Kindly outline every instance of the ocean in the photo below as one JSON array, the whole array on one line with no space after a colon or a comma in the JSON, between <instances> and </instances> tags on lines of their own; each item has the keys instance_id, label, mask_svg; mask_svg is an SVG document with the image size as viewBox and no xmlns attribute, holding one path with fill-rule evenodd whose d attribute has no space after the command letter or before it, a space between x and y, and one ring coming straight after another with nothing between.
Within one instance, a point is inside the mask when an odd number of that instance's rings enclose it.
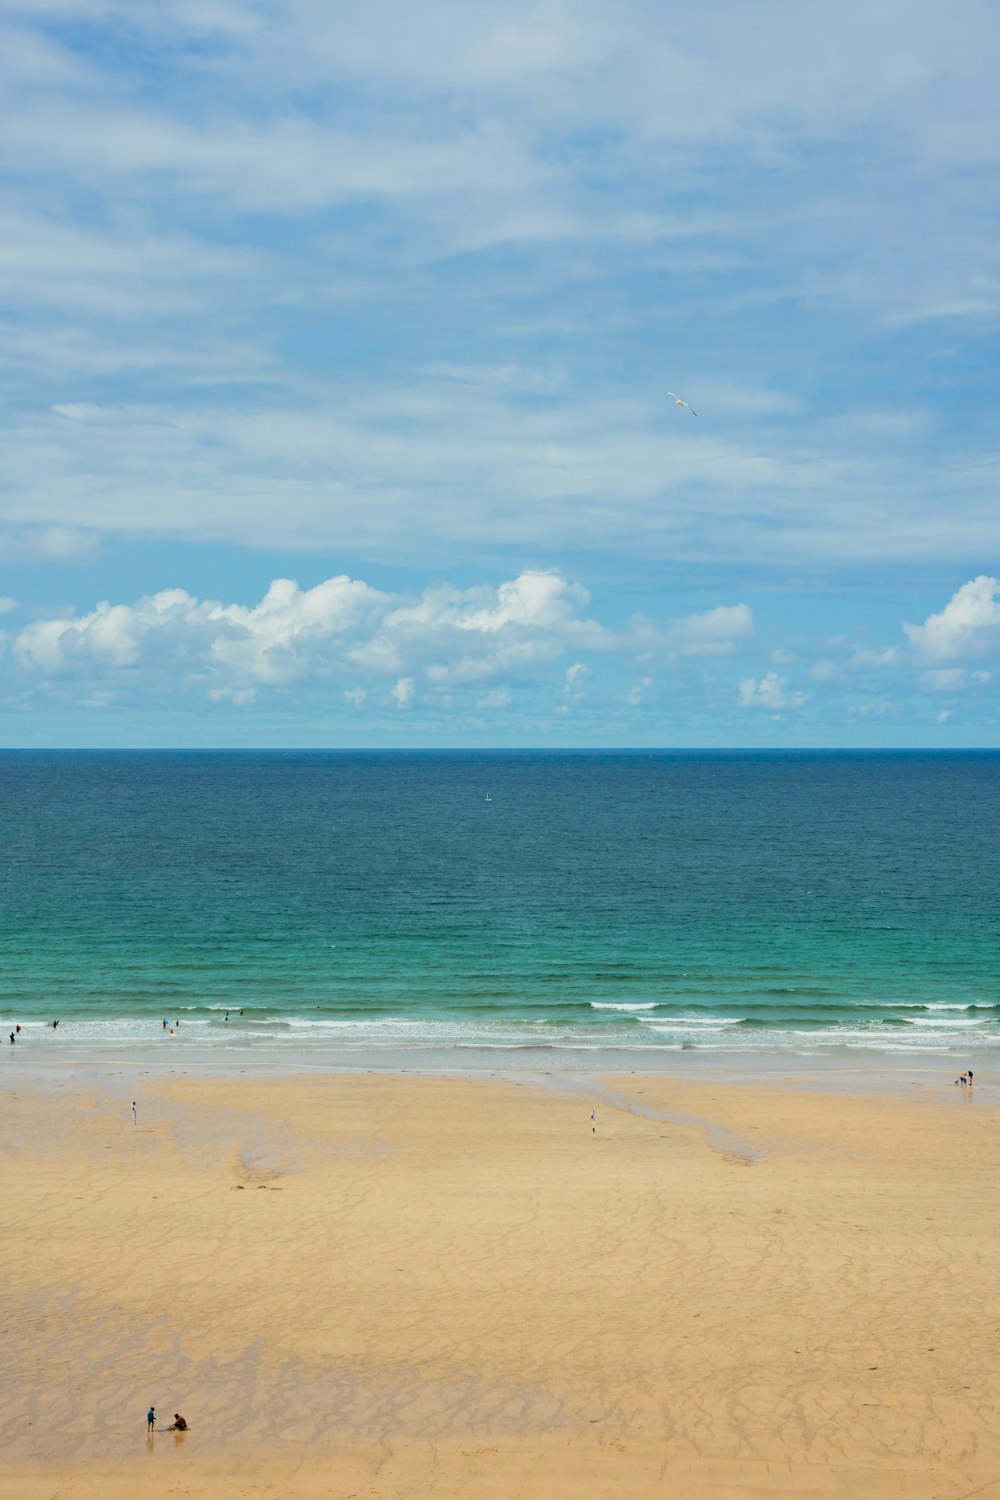
<instances>
[{"instance_id":1,"label":"ocean","mask_svg":"<svg viewBox=\"0 0 1000 1500\"><path fill-rule=\"evenodd\" d=\"M0 1005L5 1031L20 1022L24 1040L105 1048L163 1039L229 1048L390 1047L417 1055L425 1048L718 1049L734 1052L860 1048L907 1052L981 1048L1000 1041L1000 753L97 752L0 752Z\"/></svg>"}]
</instances>

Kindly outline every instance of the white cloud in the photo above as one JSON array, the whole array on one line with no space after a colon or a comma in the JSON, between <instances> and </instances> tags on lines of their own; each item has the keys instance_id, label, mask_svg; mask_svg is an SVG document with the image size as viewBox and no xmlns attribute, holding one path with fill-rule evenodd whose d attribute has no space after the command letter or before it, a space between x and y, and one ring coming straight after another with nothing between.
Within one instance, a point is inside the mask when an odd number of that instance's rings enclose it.
<instances>
[{"instance_id":1,"label":"white cloud","mask_svg":"<svg viewBox=\"0 0 1000 1500\"><path fill-rule=\"evenodd\" d=\"M720 606L701 613L692 614L674 623L667 632L668 649L677 654L690 656L730 654L735 648L735 643L751 635L754 627L752 610L743 603L731 606Z\"/></svg>"},{"instance_id":2,"label":"white cloud","mask_svg":"<svg viewBox=\"0 0 1000 1500\"><path fill-rule=\"evenodd\" d=\"M806 700L807 695L800 691L789 692L786 688L785 680L774 671L770 669L759 682L752 678L743 679L739 684L738 706L775 711L790 707L800 707Z\"/></svg>"},{"instance_id":3,"label":"white cloud","mask_svg":"<svg viewBox=\"0 0 1000 1500\"><path fill-rule=\"evenodd\" d=\"M838 674L838 668L835 662L827 658L819 660L810 667L807 674L810 680L818 682L825 682L834 680Z\"/></svg>"},{"instance_id":4,"label":"white cloud","mask_svg":"<svg viewBox=\"0 0 1000 1500\"><path fill-rule=\"evenodd\" d=\"M945 9L929 0L846 1L815 16L788 0L721 6L716 20L648 0L413 4L384 0L347 10L312 0L12 0L0 22L0 130L19 147L0 207L0 271L13 309L0 329L0 363L10 397L0 412L0 562L86 563L107 538L98 609L76 578L43 596L75 599L76 611L22 630L4 670L75 692L92 677L122 693L158 682L227 704L311 685L345 710L393 704L393 683L412 681L412 716L444 701L569 704L568 663L591 670L580 717L646 695L637 673L664 669L705 682L755 631L749 604L790 584L768 675L739 689L745 708L804 702L783 680L833 684L821 697L839 725L852 670L880 697L891 669L977 666L998 646L996 580L976 579L910 634L911 653L853 648L860 631L838 645L816 643L871 586L873 559L886 592L909 560L964 580L1000 551L991 396L979 364L952 355L1000 316L989 192L1000 150L994 122L1000 24L983 0ZM198 577L226 578L224 547L357 559L434 578L445 558L462 584L393 594L346 577L308 589L280 583L251 605L162 591L161 561L199 545ZM715 606L677 621L627 619L656 576L714 588ZM927 360L904 353L899 327L925 324ZM853 367L860 348L880 368L880 396ZM667 383L691 396L700 419L667 408ZM569 577L592 578L599 607Z\"/></svg>"},{"instance_id":5,"label":"white cloud","mask_svg":"<svg viewBox=\"0 0 1000 1500\"><path fill-rule=\"evenodd\" d=\"M640 706L644 700L645 691L652 685L653 678L645 675L625 694L622 701L628 706L633 707Z\"/></svg>"},{"instance_id":6,"label":"white cloud","mask_svg":"<svg viewBox=\"0 0 1000 1500\"><path fill-rule=\"evenodd\" d=\"M310 683L335 686L345 702L359 708L375 685L387 686L399 707L475 688L479 707L507 707L513 686L552 683L557 662L571 658L561 670L563 706L580 704L598 663L609 660L628 662L649 656L650 638L696 641L699 616L662 624L646 621L617 630L591 617L588 592L554 572L526 571L497 585L480 584L462 589L438 583L411 598L389 593L341 573L305 590L292 579L276 579L254 605L199 599L181 588L166 589L128 604L103 601L90 611L33 620L11 636L12 658L29 682L121 682L158 691L193 690L216 702L249 702L253 692ZM718 644L721 620L738 625L745 615L739 607L709 611L708 639Z\"/></svg>"},{"instance_id":7,"label":"white cloud","mask_svg":"<svg viewBox=\"0 0 1000 1500\"><path fill-rule=\"evenodd\" d=\"M882 557L963 558L971 547L1000 547L1000 513L989 505L982 465L955 479L967 498L945 514L936 497L950 477L940 469L921 476L921 493L896 458L863 453L831 456L817 431L767 441L739 426L699 433L666 430L659 401L639 388L615 397L577 384L542 402L505 387L446 384L419 378L305 379L287 366L251 365L236 348L212 366L200 344L185 370L170 364L159 372L170 393L105 403L59 403L61 413L22 405L3 416L0 473L7 527L78 528L82 516L94 535L153 536L309 551L340 547L364 556L412 563L497 547L565 557L567 548L684 561L791 566ZM679 629L670 649L689 654L721 653L753 628L747 605L727 604L722 619ZM259 377L251 392L227 392L224 385ZM218 399L206 400L201 387L214 381L224 386ZM57 371L67 347L61 332L52 353Z\"/></svg>"},{"instance_id":8,"label":"white cloud","mask_svg":"<svg viewBox=\"0 0 1000 1500\"><path fill-rule=\"evenodd\" d=\"M943 709L937 716L937 723L944 724L953 716L954 710L950 709Z\"/></svg>"},{"instance_id":9,"label":"white cloud","mask_svg":"<svg viewBox=\"0 0 1000 1500\"><path fill-rule=\"evenodd\" d=\"M182 589L167 589L129 605L103 602L87 615L35 621L15 636L14 652L24 668L49 674L90 672L170 663L175 671L274 685L291 682L320 668L328 646L364 628L385 596L342 575L303 592L293 580L276 579L256 607L197 600Z\"/></svg>"},{"instance_id":10,"label":"white cloud","mask_svg":"<svg viewBox=\"0 0 1000 1500\"><path fill-rule=\"evenodd\" d=\"M866 703L851 707L848 713L864 718L888 716L892 711L892 706L885 700L874 703Z\"/></svg>"},{"instance_id":11,"label":"white cloud","mask_svg":"<svg viewBox=\"0 0 1000 1500\"><path fill-rule=\"evenodd\" d=\"M0 536L0 560L15 562L54 562L64 564L81 564L93 560L99 549L99 542L95 534L72 527L52 526L27 531L11 536Z\"/></svg>"},{"instance_id":12,"label":"white cloud","mask_svg":"<svg viewBox=\"0 0 1000 1500\"><path fill-rule=\"evenodd\" d=\"M566 670L563 693L567 703L574 705L582 701L587 681L591 674L591 670L585 663L575 662Z\"/></svg>"},{"instance_id":13,"label":"white cloud","mask_svg":"<svg viewBox=\"0 0 1000 1500\"><path fill-rule=\"evenodd\" d=\"M929 616L922 625L904 624L904 629L920 657L926 660L962 660L979 657L1000 648L1000 580L981 574L960 587L941 612Z\"/></svg>"},{"instance_id":14,"label":"white cloud","mask_svg":"<svg viewBox=\"0 0 1000 1500\"><path fill-rule=\"evenodd\" d=\"M930 670L921 674L920 683L927 691L952 693L960 690L965 686L967 674L965 670L960 668L943 668Z\"/></svg>"},{"instance_id":15,"label":"white cloud","mask_svg":"<svg viewBox=\"0 0 1000 1500\"><path fill-rule=\"evenodd\" d=\"M0 272L41 323L0 330L0 354L34 393L7 412L3 456L11 525L93 526L96 531L319 549L332 544L393 561L421 547L436 560L451 546L544 542L527 555L565 557L565 544L668 558L784 560L959 555L998 537L980 461L921 462L922 487L893 451L900 420L926 435L936 404L904 392L883 411L820 413L794 387L795 339L785 327L781 373L770 365L760 323L772 301L803 308L802 333L812 347L826 317L981 316L1000 302L979 195L948 167L991 144L996 30L977 6L946 24L930 3L848 6L806 27L795 5L767 3L709 30L642 0L580 7L446 3L431 18L398 0L383 0L348 20L313 0L194 3L56 5L18 6L2 40L11 98L0 126L18 145L17 174L0 227ZM328 362L296 357L303 317L336 321L344 308L358 325L399 330L397 377L359 355L339 380L316 375ZM673 332L670 379L708 399L702 431L664 424L661 332L648 314L649 275L700 333ZM906 233L928 190L961 225L944 238ZM629 342L630 378L620 387L605 359L609 329ZM677 651L720 653L741 637L678 634ZM574 361L523 333L543 326L573 332ZM704 297L727 334L707 346ZM880 39L859 63L854 42L860 26ZM107 27L142 40L128 49L104 45ZM826 422L847 422L856 441L850 455ZM512 273L488 253L498 246L523 258ZM82 217L80 193L104 207Z\"/></svg>"},{"instance_id":16,"label":"white cloud","mask_svg":"<svg viewBox=\"0 0 1000 1500\"><path fill-rule=\"evenodd\" d=\"M511 628L546 631L567 631L575 638L597 643L601 635L601 628L579 616L590 600L583 587L569 584L557 573L527 570L516 579L503 583L495 590L459 591L444 587L428 590L418 603L401 607L386 619L390 628L401 629L447 626L462 631L487 637L498 636Z\"/></svg>"},{"instance_id":17,"label":"white cloud","mask_svg":"<svg viewBox=\"0 0 1000 1500\"><path fill-rule=\"evenodd\" d=\"M896 666L899 661L899 651L894 647L890 647L880 650L876 650L868 648L857 648L851 657L850 666L857 669L875 669Z\"/></svg>"},{"instance_id":18,"label":"white cloud","mask_svg":"<svg viewBox=\"0 0 1000 1500\"><path fill-rule=\"evenodd\" d=\"M0 614L5 614L17 609L18 605L17 600L8 596L0 596Z\"/></svg>"}]
</instances>

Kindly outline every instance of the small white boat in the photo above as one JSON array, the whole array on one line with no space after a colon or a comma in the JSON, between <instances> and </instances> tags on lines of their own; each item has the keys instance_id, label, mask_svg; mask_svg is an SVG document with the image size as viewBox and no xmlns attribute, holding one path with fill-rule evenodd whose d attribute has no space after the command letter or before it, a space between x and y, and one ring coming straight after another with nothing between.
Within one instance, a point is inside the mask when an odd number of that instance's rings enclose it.
<instances>
[{"instance_id":1,"label":"small white boat","mask_svg":"<svg viewBox=\"0 0 1000 1500\"><path fill-rule=\"evenodd\" d=\"M488 790L485 795L485 802L490 802L493 800Z\"/></svg>"}]
</instances>

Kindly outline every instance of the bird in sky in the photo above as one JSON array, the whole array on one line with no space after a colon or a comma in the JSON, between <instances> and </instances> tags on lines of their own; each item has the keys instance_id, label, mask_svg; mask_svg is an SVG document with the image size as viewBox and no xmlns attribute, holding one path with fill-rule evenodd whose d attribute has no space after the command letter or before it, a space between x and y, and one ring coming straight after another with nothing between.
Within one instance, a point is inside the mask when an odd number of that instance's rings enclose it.
<instances>
[{"instance_id":1,"label":"bird in sky","mask_svg":"<svg viewBox=\"0 0 1000 1500\"><path fill-rule=\"evenodd\" d=\"M673 398L676 407L687 409L694 417L698 415L690 405L685 401L676 396L671 390L666 393Z\"/></svg>"}]
</instances>

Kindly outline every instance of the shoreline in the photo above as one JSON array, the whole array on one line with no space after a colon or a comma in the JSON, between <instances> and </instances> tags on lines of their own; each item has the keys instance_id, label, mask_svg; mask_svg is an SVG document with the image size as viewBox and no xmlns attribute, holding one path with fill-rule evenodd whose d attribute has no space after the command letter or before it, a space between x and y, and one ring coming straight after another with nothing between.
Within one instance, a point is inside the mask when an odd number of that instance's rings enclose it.
<instances>
[{"instance_id":1,"label":"shoreline","mask_svg":"<svg viewBox=\"0 0 1000 1500\"><path fill-rule=\"evenodd\" d=\"M138 1080L177 1077L258 1080L374 1075L439 1078L521 1078L528 1080L638 1076L681 1082L745 1085L788 1084L846 1092L884 1092L902 1087L951 1088L957 1075L973 1066L978 1097L991 1100L1000 1081L1000 1043L995 1048L892 1051L844 1046L813 1053L783 1047L752 1052L718 1047L685 1049L557 1047L338 1048L306 1044L270 1050L260 1045L221 1048L172 1038L136 1046L101 1049L90 1045L75 1045L60 1038L57 1051L50 1043L42 1052L23 1042L0 1052L0 1089L17 1082L92 1081L129 1074Z\"/></svg>"}]
</instances>

